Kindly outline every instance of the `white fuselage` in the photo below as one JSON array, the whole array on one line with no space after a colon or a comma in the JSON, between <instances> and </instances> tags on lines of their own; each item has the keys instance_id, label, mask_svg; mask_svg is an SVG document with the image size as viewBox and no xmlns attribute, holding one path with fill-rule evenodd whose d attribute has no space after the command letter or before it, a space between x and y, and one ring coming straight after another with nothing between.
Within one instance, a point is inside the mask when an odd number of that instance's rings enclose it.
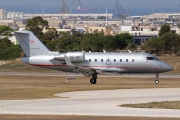
<instances>
[{"instance_id":1,"label":"white fuselage","mask_svg":"<svg viewBox=\"0 0 180 120\"><path fill-rule=\"evenodd\" d=\"M77 62L79 61L71 62L75 65L79 66L83 68L89 68L89 69L97 71L98 74L102 74L106 72L121 73L160 73L170 71L174 69L168 64L160 60L156 57L150 54L144 53L109 53L97 52L99 53L91 52L87 52L85 53L84 54L84 59L86 60ZM74 72L74 67L68 66L63 59L55 59L54 55L43 55L41 56L26 57L22 59L23 62L31 65L44 67L61 71L72 72ZM75 51L73 56L72 57L73 53L72 52L70 57L72 59L79 57L76 53ZM61 53L63 54L59 54L59 56L66 55L66 53Z\"/></svg>"}]
</instances>

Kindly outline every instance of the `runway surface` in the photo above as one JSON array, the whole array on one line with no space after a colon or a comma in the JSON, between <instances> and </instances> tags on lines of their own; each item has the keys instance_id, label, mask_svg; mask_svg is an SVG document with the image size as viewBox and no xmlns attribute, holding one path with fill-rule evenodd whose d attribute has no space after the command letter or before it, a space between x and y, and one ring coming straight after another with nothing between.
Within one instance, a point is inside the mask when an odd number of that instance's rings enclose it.
<instances>
[{"instance_id":1,"label":"runway surface","mask_svg":"<svg viewBox=\"0 0 180 120\"><path fill-rule=\"evenodd\" d=\"M45 73L37 72L0 72L0 75L13 75L28 76L83 76L82 74L70 73L60 72L54 73L50 72L52 73L44 72ZM155 78L155 74L125 74L119 75L121 74L117 75L119 74L115 74L113 75L98 75L98 77L105 77L103 76L108 77L144 77L148 78L146 77L151 77ZM160 73L159 78L180 78L180 75L175 75L165 74L161 74Z\"/></svg>"},{"instance_id":2,"label":"runway surface","mask_svg":"<svg viewBox=\"0 0 180 120\"><path fill-rule=\"evenodd\" d=\"M157 89L132 89L110 90L89 91L73 92L56 94L56 96L63 97L65 98L50 99L32 100L18 100L4 101L0 101L0 114L19 114L42 115L46 114L47 115L77 115L110 116L134 116L157 117L176 117L180 118L180 110L162 109L156 109L128 108L120 107L121 104L140 103L145 103L157 101L173 101L180 100L180 88L161 88Z\"/></svg>"}]
</instances>

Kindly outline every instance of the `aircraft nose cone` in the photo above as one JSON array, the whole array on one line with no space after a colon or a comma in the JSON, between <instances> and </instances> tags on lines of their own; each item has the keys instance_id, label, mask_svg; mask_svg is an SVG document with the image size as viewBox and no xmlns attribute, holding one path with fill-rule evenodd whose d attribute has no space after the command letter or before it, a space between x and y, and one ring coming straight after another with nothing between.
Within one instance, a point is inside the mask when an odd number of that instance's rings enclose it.
<instances>
[{"instance_id":1,"label":"aircraft nose cone","mask_svg":"<svg viewBox=\"0 0 180 120\"><path fill-rule=\"evenodd\" d=\"M174 70L174 68L170 65L169 64L164 62L165 63L161 64L163 72L166 72Z\"/></svg>"},{"instance_id":2,"label":"aircraft nose cone","mask_svg":"<svg viewBox=\"0 0 180 120\"><path fill-rule=\"evenodd\" d=\"M174 69L171 65L167 64L166 69L169 71L175 70Z\"/></svg>"},{"instance_id":3,"label":"aircraft nose cone","mask_svg":"<svg viewBox=\"0 0 180 120\"><path fill-rule=\"evenodd\" d=\"M175 69L171 66L170 65L170 70L174 70Z\"/></svg>"}]
</instances>

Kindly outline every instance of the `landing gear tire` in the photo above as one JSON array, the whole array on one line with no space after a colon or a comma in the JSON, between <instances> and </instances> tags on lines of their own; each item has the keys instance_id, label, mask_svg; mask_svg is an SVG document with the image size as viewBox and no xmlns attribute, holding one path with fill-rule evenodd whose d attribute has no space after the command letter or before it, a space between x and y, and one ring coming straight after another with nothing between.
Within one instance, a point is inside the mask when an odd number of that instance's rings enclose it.
<instances>
[{"instance_id":1,"label":"landing gear tire","mask_svg":"<svg viewBox=\"0 0 180 120\"><path fill-rule=\"evenodd\" d=\"M159 84L159 80L155 80L155 84Z\"/></svg>"},{"instance_id":2,"label":"landing gear tire","mask_svg":"<svg viewBox=\"0 0 180 120\"><path fill-rule=\"evenodd\" d=\"M97 80L93 78L91 78L90 81L91 84L96 84Z\"/></svg>"}]
</instances>

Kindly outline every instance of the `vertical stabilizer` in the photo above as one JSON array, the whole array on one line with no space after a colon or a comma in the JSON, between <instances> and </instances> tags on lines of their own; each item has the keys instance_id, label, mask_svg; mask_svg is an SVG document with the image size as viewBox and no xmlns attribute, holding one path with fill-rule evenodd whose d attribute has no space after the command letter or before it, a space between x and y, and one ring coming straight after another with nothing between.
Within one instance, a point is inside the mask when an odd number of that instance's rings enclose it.
<instances>
[{"instance_id":1,"label":"vertical stabilizer","mask_svg":"<svg viewBox=\"0 0 180 120\"><path fill-rule=\"evenodd\" d=\"M50 52L46 46L31 32L26 30L22 31L19 31L15 32L16 39L17 39L20 45L27 57L42 55L48 54Z\"/></svg>"}]
</instances>

